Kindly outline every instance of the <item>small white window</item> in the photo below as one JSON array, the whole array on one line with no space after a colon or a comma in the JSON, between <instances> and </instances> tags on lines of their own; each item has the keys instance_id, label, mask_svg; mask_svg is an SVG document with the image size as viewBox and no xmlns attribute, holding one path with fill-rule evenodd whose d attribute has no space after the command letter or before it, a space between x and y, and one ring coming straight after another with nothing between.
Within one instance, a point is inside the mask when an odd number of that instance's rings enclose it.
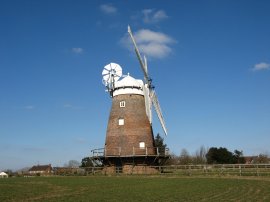
<instances>
[{"instance_id":1,"label":"small white window","mask_svg":"<svg viewBox=\"0 0 270 202\"><path fill-rule=\"evenodd\" d=\"M119 125L124 125L124 119L119 119Z\"/></svg>"},{"instance_id":2,"label":"small white window","mask_svg":"<svg viewBox=\"0 0 270 202\"><path fill-rule=\"evenodd\" d=\"M140 149L144 149L145 147L145 142L140 142L139 145Z\"/></svg>"},{"instance_id":3,"label":"small white window","mask_svg":"<svg viewBox=\"0 0 270 202\"><path fill-rule=\"evenodd\" d=\"M120 103L120 107L125 107L125 101L121 101Z\"/></svg>"}]
</instances>

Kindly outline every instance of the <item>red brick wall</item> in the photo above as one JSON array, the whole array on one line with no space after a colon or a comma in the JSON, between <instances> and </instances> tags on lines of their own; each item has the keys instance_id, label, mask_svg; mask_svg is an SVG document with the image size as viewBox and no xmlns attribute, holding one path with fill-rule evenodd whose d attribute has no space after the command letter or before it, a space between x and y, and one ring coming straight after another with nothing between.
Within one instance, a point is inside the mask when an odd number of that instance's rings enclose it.
<instances>
[{"instance_id":1,"label":"red brick wall","mask_svg":"<svg viewBox=\"0 0 270 202\"><path fill-rule=\"evenodd\" d=\"M144 96L140 95L132 95L120 95L113 97L111 110L108 123L105 146L106 152L105 156L116 155L121 154L122 156L129 155L133 155L134 150L138 153L144 154L146 152L145 149L139 149L139 142L145 142L145 147L147 147L148 154L155 154L154 145L154 140L151 125L146 114L145 107L145 101ZM118 122L120 118L124 119L124 125L119 125ZM120 108L120 101L125 101L125 107Z\"/></svg>"}]
</instances>

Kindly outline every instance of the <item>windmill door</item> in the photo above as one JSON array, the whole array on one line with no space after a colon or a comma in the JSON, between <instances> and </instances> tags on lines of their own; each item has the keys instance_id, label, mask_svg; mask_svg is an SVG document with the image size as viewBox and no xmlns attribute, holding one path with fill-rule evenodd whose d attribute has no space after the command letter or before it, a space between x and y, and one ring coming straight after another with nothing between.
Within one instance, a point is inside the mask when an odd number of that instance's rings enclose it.
<instances>
[{"instance_id":1,"label":"windmill door","mask_svg":"<svg viewBox=\"0 0 270 202\"><path fill-rule=\"evenodd\" d=\"M124 172L123 171L123 167L122 163L120 159L117 159L115 163L116 174Z\"/></svg>"}]
</instances>

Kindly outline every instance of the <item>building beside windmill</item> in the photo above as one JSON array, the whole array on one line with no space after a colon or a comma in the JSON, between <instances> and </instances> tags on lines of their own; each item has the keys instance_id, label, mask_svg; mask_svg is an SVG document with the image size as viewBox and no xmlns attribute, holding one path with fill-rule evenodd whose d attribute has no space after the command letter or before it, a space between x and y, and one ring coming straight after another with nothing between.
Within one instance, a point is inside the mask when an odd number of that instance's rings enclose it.
<instances>
[{"instance_id":1,"label":"building beside windmill","mask_svg":"<svg viewBox=\"0 0 270 202\"><path fill-rule=\"evenodd\" d=\"M51 164L47 164L49 165L36 165L32 166L29 170L29 174L32 175L51 175L52 173L52 169Z\"/></svg>"},{"instance_id":2,"label":"building beside windmill","mask_svg":"<svg viewBox=\"0 0 270 202\"><path fill-rule=\"evenodd\" d=\"M111 63L105 66L102 73L103 77L103 82L111 96L112 100L112 105L109 117L104 148L96 150L92 150L93 154L92 159L103 163L104 167L104 172L113 173L123 172L124 173L147 173L159 172L153 166L159 165L168 158L167 152L155 147L152 125L152 114L151 109L153 104L165 133L167 133L160 107L154 90L151 84L151 80L148 75L146 64L146 58L144 64L142 61L138 50L132 35L130 28L129 27L129 32L134 43L136 52L143 70L145 81L136 79L129 75L122 76L122 68L117 63Z\"/></svg>"}]
</instances>

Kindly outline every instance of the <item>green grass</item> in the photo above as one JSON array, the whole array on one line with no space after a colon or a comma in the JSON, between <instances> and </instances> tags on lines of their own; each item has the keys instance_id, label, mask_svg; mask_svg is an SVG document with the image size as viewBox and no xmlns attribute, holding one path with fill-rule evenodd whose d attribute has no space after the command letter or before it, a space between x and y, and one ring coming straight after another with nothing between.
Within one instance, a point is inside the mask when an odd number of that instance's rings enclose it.
<instances>
[{"instance_id":1,"label":"green grass","mask_svg":"<svg viewBox=\"0 0 270 202\"><path fill-rule=\"evenodd\" d=\"M14 178L0 179L0 201L270 201L270 178L210 178L188 177L129 176L92 176L90 177L42 177L20 178Z\"/></svg>"}]
</instances>

